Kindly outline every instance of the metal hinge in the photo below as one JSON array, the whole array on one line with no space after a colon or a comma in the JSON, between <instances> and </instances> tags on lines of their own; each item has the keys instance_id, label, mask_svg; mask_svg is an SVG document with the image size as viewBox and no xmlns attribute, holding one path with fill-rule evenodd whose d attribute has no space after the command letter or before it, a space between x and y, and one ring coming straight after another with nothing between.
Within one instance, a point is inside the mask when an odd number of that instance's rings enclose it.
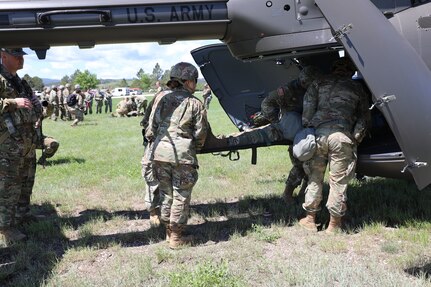
<instances>
[{"instance_id":1,"label":"metal hinge","mask_svg":"<svg viewBox=\"0 0 431 287\"><path fill-rule=\"evenodd\" d=\"M414 163L410 163L405 166L401 171L401 173L403 173L409 168L416 168L425 167L427 166L427 162L412 162Z\"/></svg>"},{"instance_id":2,"label":"metal hinge","mask_svg":"<svg viewBox=\"0 0 431 287\"><path fill-rule=\"evenodd\" d=\"M390 102L397 99L395 95L386 95L385 93L385 95L378 99L377 100L377 101L368 109L371 110L376 106L382 106L382 105Z\"/></svg>"},{"instance_id":3,"label":"metal hinge","mask_svg":"<svg viewBox=\"0 0 431 287\"><path fill-rule=\"evenodd\" d=\"M344 25L340 28L336 30L335 31L334 35L331 39L330 37L330 41L332 41L336 39L339 39L349 33L349 31L353 28L353 24L349 23L351 24Z\"/></svg>"}]
</instances>

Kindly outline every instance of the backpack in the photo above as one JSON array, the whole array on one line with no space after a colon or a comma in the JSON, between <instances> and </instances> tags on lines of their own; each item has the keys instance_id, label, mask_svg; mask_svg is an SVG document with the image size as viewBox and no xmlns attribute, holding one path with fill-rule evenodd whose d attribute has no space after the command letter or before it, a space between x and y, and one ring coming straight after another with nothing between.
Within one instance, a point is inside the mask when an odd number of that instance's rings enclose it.
<instances>
[{"instance_id":1,"label":"backpack","mask_svg":"<svg viewBox=\"0 0 431 287\"><path fill-rule=\"evenodd\" d=\"M67 97L66 102L69 107L72 107L76 105L78 101L77 99L77 95L74 93L67 95Z\"/></svg>"}]
</instances>

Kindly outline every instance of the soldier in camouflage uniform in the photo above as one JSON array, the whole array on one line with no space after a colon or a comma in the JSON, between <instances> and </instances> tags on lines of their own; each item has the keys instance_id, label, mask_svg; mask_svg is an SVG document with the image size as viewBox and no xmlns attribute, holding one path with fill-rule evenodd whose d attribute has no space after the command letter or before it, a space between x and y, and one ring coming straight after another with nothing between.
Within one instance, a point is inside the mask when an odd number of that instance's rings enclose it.
<instances>
[{"instance_id":1,"label":"soldier in camouflage uniform","mask_svg":"<svg viewBox=\"0 0 431 287\"><path fill-rule=\"evenodd\" d=\"M52 85L49 97L49 101L53 107L53 113L51 117L52 120L57 121L57 119L59 115L59 99L57 95L57 87L54 85Z\"/></svg>"},{"instance_id":2,"label":"soldier in camouflage uniform","mask_svg":"<svg viewBox=\"0 0 431 287\"><path fill-rule=\"evenodd\" d=\"M6 49L2 47L1 52L0 99L0 157L1 161L0 168L1 179L0 192L0 234L7 244L24 239L25 235L14 227L15 220L25 218L28 206L21 208L19 204L23 199L30 198L35 178L36 162L35 147L38 139L36 128L40 123L40 119L42 115L42 107L38 99L34 96L30 86L16 74L16 71L23 68L25 52L20 48Z\"/></svg>"},{"instance_id":3,"label":"soldier in camouflage uniform","mask_svg":"<svg viewBox=\"0 0 431 287\"><path fill-rule=\"evenodd\" d=\"M341 228L341 219L345 214L347 207L347 199L346 192L348 183L354 175L357 157L356 152L357 146L365 135L370 119L368 96L361 83L353 81L351 78L356 68L348 58L341 58L332 65L332 74L316 81L310 86L305 95L302 121L304 127L314 127L315 129L317 147L316 152L312 159L304 163L304 168L309 178L305 199L303 206L307 213L306 217L300 220L299 224L309 230L318 231L315 222L316 212L320 210L320 203L322 199L322 188L326 167L329 163L329 184L330 188L328 200L326 205L330 214L330 221L328 226L327 233L333 233Z\"/></svg>"},{"instance_id":4,"label":"soldier in camouflage uniform","mask_svg":"<svg viewBox=\"0 0 431 287\"><path fill-rule=\"evenodd\" d=\"M314 80L318 79L322 74L316 67L310 66L306 66L300 72L298 78L280 87L276 91L271 91L261 104L261 110L263 117L272 123L277 123L280 119L280 114L282 115L289 112L295 112L302 113L303 98L306 90ZM303 163L293 156L293 147L289 145L288 152L292 166L285 184L285 189L283 193L283 198L287 203L291 203L293 200L292 196L293 192L301 183L304 178L304 188L305 188L307 180L303 167ZM300 192L304 192L302 188Z\"/></svg>"},{"instance_id":5,"label":"soldier in camouflage uniform","mask_svg":"<svg viewBox=\"0 0 431 287\"><path fill-rule=\"evenodd\" d=\"M42 154L40 158L38 159L37 163L44 166L47 158L51 158L55 154L58 149L59 145L59 143L55 138L48 136L46 136L42 134L43 141L39 141L36 147L36 149L40 149L42 150ZM43 111L43 119L48 118L52 115L53 111L53 107L52 106L49 102L44 102L46 103L42 103ZM28 204L30 203L29 201Z\"/></svg>"},{"instance_id":6,"label":"soldier in camouflage uniform","mask_svg":"<svg viewBox=\"0 0 431 287\"><path fill-rule=\"evenodd\" d=\"M145 195L144 199L146 208L150 213L150 224L154 226L160 225L160 203L159 182L155 176L153 170L153 163L150 159L150 153L152 146L152 141L147 141L144 135L144 148L145 146L144 154L141 161L142 169L142 176L146 182ZM148 127L149 120L153 105L155 101L158 102L161 100L159 98L172 91L168 90L164 91L160 90L150 102L144 114L143 118L140 123L143 128L143 133L145 136L145 131Z\"/></svg>"},{"instance_id":7,"label":"soldier in camouflage uniform","mask_svg":"<svg viewBox=\"0 0 431 287\"><path fill-rule=\"evenodd\" d=\"M150 157L154 165L154 171L159 182L161 209L161 221L166 227L167 237L169 237L169 246L174 249L186 243L186 239L182 237L183 229L187 222L192 189L198 179L198 163L196 154L204 145L209 125L207 121L206 110L200 100L193 96L197 85L198 71L192 64L181 62L171 67L169 86L173 91L165 95L155 102L149 120L149 126L146 132L147 139L153 142Z\"/></svg>"},{"instance_id":8,"label":"soldier in camouflage uniform","mask_svg":"<svg viewBox=\"0 0 431 287\"><path fill-rule=\"evenodd\" d=\"M58 86L57 96L58 98L58 107L59 111L60 119L64 121L66 120L66 109L67 103L65 106L64 101L65 101L64 94L64 89L65 91L64 85L62 85Z\"/></svg>"},{"instance_id":9,"label":"soldier in camouflage uniform","mask_svg":"<svg viewBox=\"0 0 431 287\"><path fill-rule=\"evenodd\" d=\"M85 97L83 92L82 92L79 84L75 84L75 89L73 93L77 95L77 101L75 105L71 107L69 107L69 110L71 115L74 120L70 126L75 127L79 124L78 123L84 120L84 114L85 104L84 99Z\"/></svg>"},{"instance_id":10,"label":"soldier in camouflage uniform","mask_svg":"<svg viewBox=\"0 0 431 287\"><path fill-rule=\"evenodd\" d=\"M67 99L70 93L70 85L71 84L67 83L63 91L63 104L65 109L66 117L67 120L72 120L72 119L69 108L67 104Z\"/></svg>"}]
</instances>

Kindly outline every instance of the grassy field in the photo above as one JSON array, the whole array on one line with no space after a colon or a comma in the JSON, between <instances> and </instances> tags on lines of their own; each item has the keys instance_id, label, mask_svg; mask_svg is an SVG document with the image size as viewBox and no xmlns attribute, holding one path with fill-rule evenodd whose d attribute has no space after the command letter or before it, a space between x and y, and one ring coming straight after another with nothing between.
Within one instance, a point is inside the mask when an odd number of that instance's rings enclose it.
<instances>
[{"instance_id":1,"label":"grassy field","mask_svg":"<svg viewBox=\"0 0 431 287\"><path fill-rule=\"evenodd\" d=\"M60 148L44 169L39 165L32 200L32 213L47 216L42 221L24 226L23 230L30 239L7 249L0 249L0 286L240 286L431 286L431 189L418 191L413 183L378 178L352 182L348 193L349 207L345 222L346 231L330 237L323 232L310 233L297 226L297 220L304 214L299 204L287 208L280 197L290 165L286 147L259 148L257 165L250 165L251 151L241 151L239 161L230 161L225 157L208 154L200 155L199 180L193 191L188 231L196 237L195 245L172 252L166 245L163 229L150 227L148 212L144 210L143 198L144 182L141 177L140 160L143 153L140 118L114 118L106 114L97 115L92 113L77 128L70 128L70 122L45 120L44 133L60 140ZM214 99L209 110L209 119L215 134L237 131ZM320 229L324 229L329 218L324 207L319 214ZM329 189L325 185L325 197Z\"/></svg>"}]
</instances>

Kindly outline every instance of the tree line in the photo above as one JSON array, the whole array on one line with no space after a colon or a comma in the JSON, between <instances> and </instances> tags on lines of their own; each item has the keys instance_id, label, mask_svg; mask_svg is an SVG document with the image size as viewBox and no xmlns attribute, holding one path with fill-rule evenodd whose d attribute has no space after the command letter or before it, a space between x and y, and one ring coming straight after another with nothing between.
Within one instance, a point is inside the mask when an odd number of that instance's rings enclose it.
<instances>
[{"instance_id":1,"label":"tree line","mask_svg":"<svg viewBox=\"0 0 431 287\"><path fill-rule=\"evenodd\" d=\"M68 83L73 87L74 85L79 84L82 89L107 88L122 87L139 88L145 91L155 87L155 83L159 81L165 84L169 79L170 70L163 70L157 62L153 69L152 73L146 73L141 67L136 74L136 77L129 81L124 78L118 82L109 81L98 79L96 74L92 73L88 70L83 71L83 72L78 69L70 75L63 76L59 82L54 85L64 85ZM42 91L44 86L43 80L39 77L32 77L26 74L23 77L34 90Z\"/></svg>"}]
</instances>

